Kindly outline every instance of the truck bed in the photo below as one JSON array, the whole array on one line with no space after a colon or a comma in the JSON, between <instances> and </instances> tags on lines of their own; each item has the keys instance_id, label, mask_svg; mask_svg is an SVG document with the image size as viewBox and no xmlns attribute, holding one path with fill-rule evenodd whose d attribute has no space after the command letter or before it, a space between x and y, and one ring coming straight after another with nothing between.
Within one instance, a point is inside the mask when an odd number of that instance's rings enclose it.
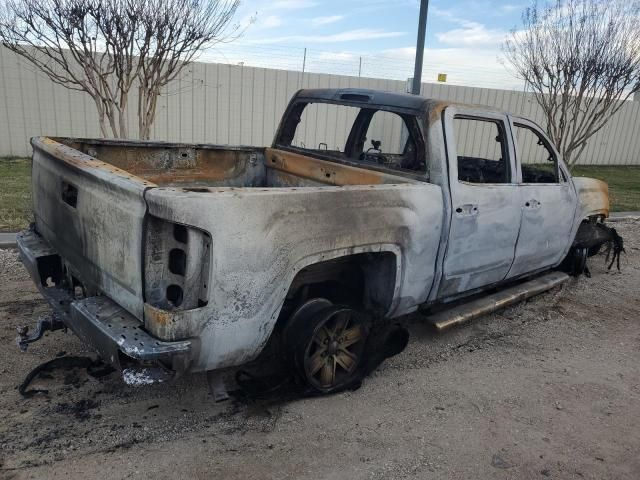
<instances>
[{"instance_id":1,"label":"truck bed","mask_svg":"<svg viewBox=\"0 0 640 480\"><path fill-rule=\"evenodd\" d=\"M33 139L33 201L37 242L44 241L56 268L49 268L49 258L37 260L42 287L61 284L77 293L77 302L108 298L157 340L175 342L196 337L208 348L194 351L190 370L206 370L241 364L255 357L269 337L295 277L309 265L349 255L363 255L384 274L371 293L381 311L393 316L408 312L428 297L435 277L436 257L441 239L444 207L441 187L411 178L271 148L234 147L38 137Z\"/></svg>"},{"instance_id":2,"label":"truck bed","mask_svg":"<svg viewBox=\"0 0 640 480\"><path fill-rule=\"evenodd\" d=\"M271 188L337 185L395 184L415 181L405 177L314 158L292 152L268 148L176 144L152 142L131 142L99 140L56 138L58 142L127 172L157 186L193 189L212 187L240 187Z\"/></svg>"}]
</instances>

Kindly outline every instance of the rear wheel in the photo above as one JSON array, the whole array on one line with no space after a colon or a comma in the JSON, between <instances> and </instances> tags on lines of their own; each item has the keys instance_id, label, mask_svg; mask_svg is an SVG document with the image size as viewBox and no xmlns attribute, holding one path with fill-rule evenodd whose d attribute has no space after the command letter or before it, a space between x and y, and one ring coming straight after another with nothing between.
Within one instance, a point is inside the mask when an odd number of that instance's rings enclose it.
<instances>
[{"instance_id":1,"label":"rear wheel","mask_svg":"<svg viewBox=\"0 0 640 480\"><path fill-rule=\"evenodd\" d=\"M360 367L362 363L369 331L370 319L365 313L352 307L334 305L323 299L315 299L306 303L292 315L285 336L285 343L298 374L308 386L319 392L330 393L344 388L358 380L360 375Z\"/></svg>"}]
</instances>

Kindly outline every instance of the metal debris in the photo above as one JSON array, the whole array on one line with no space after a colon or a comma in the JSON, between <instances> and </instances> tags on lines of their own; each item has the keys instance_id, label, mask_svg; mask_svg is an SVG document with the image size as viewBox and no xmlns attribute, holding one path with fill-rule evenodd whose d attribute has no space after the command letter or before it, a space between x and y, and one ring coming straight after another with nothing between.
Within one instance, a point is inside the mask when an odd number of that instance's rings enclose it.
<instances>
[{"instance_id":1,"label":"metal debris","mask_svg":"<svg viewBox=\"0 0 640 480\"><path fill-rule=\"evenodd\" d=\"M88 374L96 378L100 378L109 374L116 370L100 361L88 357L66 356L55 358L39 365L29 372L23 381L18 387L19 394L25 398L30 398L38 394L47 395L48 389L36 389L26 390L37 376L44 372L50 372L57 369L62 369L69 370L73 368L85 368Z\"/></svg>"},{"instance_id":2,"label":"metal debris","mask_svg":"<svg viewBox=\"0 0 640 480\"><path fill-rule=\"evenodd\" d=\"M53 310L49 315L41 317L37 321L36 327L33 332L29 335L29 327L25 325L19 326L17 327L18 337L16 337L16 342L20 350L24 353L27 349L29 344L39 340L46 331L54 331L62 329L66 330L66 326L58 314Z\"/></svg>"}]
</instances>

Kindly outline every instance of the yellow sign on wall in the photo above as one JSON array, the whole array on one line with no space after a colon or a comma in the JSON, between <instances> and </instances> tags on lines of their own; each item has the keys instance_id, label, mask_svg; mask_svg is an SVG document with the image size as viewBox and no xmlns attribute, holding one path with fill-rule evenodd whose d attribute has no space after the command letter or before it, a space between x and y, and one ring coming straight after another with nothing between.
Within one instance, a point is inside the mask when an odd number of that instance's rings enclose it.
<instances>
[{"instance_id":1,"label":"yellow sign on wall","mask_svg":"<svg viewBox=\"0 0 640 480\"><path fill-rule=\"evenodd\" d=\"M447 74L441 73L439 73L437 77L439 83L440 82L446 82L447 80Z\"/></svg>"}]
</instances>

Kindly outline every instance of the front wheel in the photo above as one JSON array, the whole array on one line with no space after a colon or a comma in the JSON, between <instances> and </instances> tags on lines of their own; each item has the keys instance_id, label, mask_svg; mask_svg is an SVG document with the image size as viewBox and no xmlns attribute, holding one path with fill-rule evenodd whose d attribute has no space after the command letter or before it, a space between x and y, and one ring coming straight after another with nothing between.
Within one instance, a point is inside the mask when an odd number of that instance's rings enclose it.
<instances>
[{"instance_id":1,"label":"front wheel","mask_svg":"<svg viewBox=\"0 0 640 480\"><path fill-rule=\"evenodd\" d=\"M589 255L589 248L580 248L572 247L560 266L560 269L572 276L581 276L586 270L587 259Z\"/></svg>"},{"instance_id":2,"label":"front wheel","mask_svg":"<svg viewBox=\"0 0 640 480\"><path fill-rule=\"evenodd\" d=\"M352 307L333 305L325 299L316 299L307 303L292 315L285 338L286 345L297 372L304 382L317 392L326 393L335 392L345 388L359 380L370 324L370 316Z\"/></svg>"}]
</instances>

